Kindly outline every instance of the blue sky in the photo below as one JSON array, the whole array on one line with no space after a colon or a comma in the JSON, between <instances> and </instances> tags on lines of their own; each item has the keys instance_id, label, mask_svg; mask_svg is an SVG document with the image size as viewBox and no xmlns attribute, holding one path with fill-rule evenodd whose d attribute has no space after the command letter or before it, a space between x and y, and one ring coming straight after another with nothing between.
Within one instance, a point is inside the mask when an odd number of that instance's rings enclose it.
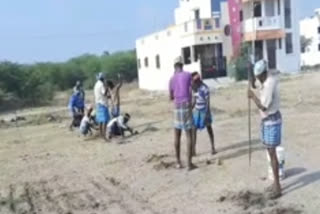
<instances>
[{"instance_id":1,"label":"blue sky","mask_svg":"<svg viewBox=\"0 0 320 214\"><path fill-rule=\"evenodd\" d=\"M63 61L69 58L85 53L90 53L99 54L106 50L113 52L119 50L134 48L136 38L143 35L160 29L172 23L173 21L173 10L178 4L178 0L120 0L116 1L106 0L0 0L0 61L5 60L27 63L43 61ZM301 16L305 16L312 15L314 8L320 7L320 0L298 0L301 5L300 10Z\"/></svg>"}]
</instances>

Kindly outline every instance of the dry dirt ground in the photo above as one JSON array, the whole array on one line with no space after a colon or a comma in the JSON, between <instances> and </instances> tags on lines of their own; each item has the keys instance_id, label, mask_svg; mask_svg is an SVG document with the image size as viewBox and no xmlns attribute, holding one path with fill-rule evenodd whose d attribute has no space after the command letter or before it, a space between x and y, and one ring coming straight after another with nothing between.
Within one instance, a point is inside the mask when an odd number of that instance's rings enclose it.
<instances>
[{"instance_id":1,"label":"dry dirt ground","mask_svg":"<svg viewBox=\"0 0 320 214\"><path fill-rule=\"evenodd\" d=\"M206 132L200 134L198 144L199 155L193 160L200 168L190 172L174 169L174 160L172 121L172 106L165 95L143 92L132 88L123 90L123 110L132 114L132 126L141 134L122 140L117 140L108 144L97 138L83 139L76 131L70 132L66 127L68 122L65 107L65 99L62 95L52 106L19 112L26 120L15 123L3 121L0 124L0 214L7 214L106 214L195 214L204 213L217 214L221 213L240 214L258 213L263 214L296 214L300 213L315 214L320 213L320 143L320 73L310 73L292 77L284 77L281 82L282 96L282 111L284 118L283 144L287 151L286 168L287 178L283 181L284 195L279 201L267 201L262 194L270 182L266 179L267 171L266 153L259 141L259 118L257 112L253 112L252 124L253 138L253 147L252 166L248 165L247 109L246 88L245 84L237 84L217 90L212 98L215 117L214 127L218 152L217 156L211 156ZM182 144L184 163L186 159L185 152L186 145L184 137ZM12 114L2 114L0 119L7 120ZM47 121L48 114L53 115L56 120Z\"/></svg>"}]
</instances>

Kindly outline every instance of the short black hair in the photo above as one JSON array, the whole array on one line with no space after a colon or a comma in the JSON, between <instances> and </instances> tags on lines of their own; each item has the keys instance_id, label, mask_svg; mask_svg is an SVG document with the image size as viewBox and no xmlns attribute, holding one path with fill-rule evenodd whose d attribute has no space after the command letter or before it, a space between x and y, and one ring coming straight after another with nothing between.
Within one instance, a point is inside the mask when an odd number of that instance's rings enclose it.
<instances>
[{"instance_id":1,"label":"short black hair","mask_svg":"<svg viewBox=\"0 0 320 214\"><path fill-rule=\"evenodd\" d=\"M195 71L195 72L192 73L192 77L194 77L198 75L199 75L199 73Z\"/></svg>"},{"instance_id":2,"label":"short black hair","mask_svg":"<svg viewBox=\"0 0 320 214\"><path fill-rule=\"evenodd\" d=\"M183 64L184 63L178 62L174 64L174 68L177 68L182 69L183 68Z\"/></svg>"},{"instance_id":3,"label":"short black hair","mask_svg":"<svg viewBox=\"0 0 320 214\"><path fill-rule=\"evenodd\" d=\"M115 87L113 82L110 80L107 81L107 86L111 89L113 89Z\"/></svg>"},{"instance_id":4,"label":"short black hair","mask_svg":"<svg viewBox=\"0 0 320 214\"><path fill-rule=\"evenodd\" d=\"M124 116L124 122L125 124L130 120L131 116L127 113L125 113Z\"/></svg>"},{"instance_id":5,"label":"short black hair","mask_svg":"<svg viewBox=\"0 0 320 214\"><path fill-rule=\"evenodd\" d=\"M129 118L131 118L130 114L126 113L125 112L125 116L124 114L125 118L131 119Z\"/></svg>"}]
</instances>

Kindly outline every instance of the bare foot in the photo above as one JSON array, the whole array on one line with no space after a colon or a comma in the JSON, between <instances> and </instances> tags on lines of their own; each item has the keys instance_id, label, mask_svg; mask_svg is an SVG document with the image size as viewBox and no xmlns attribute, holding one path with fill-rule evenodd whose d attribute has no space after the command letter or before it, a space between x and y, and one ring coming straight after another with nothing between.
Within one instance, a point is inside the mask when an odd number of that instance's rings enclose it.
<instances>
[{"instance_id":1,"label":"bare foot","mask_svg":"<svg viewBox=\"0 0 320 214\"><path fill-rule=\"evenodd\" d=\"M269 193L267 197L271 200L275 200L281 197L282 195L281 190L279 189L275 189L275 188L270 192Z\"/></svg>"},{"instance_id":2,"label":"bare foot","mask_svg":"<svg viewBox=\"0 0 320 214\"><path fill-rule=\"evenodd\" d=\"M211 153L212 155L216 155L217 153L217 152L214 148Z\"/></svg>"},{"instance_id":3,"label":"bare foot","mask_svg":"<svg viewBox=\"0 0 320 214\"><path fill-rule=\"evenodd\" d=\"M274 185L272 185L267 187L263 190L267 193L270 193L271 192L275 189Z\"/></svg>"},{"instance_id":4,"label":"bare foot","mask_svg":"<svg viewBox=\"0 0 320 214\"><path fill-rule=\"evenodd\" d=\"M178 169L182 169L183 167L181 163L177 163L176 168Z\"/></svg>"},{"instance_id":5,"label":"bare foot","mask_svg":"<svg viewBox=\"0 0 320 214\"><path fill-rule=\"evenodd\" d=\"M188 171L191 171L198 168L197 166L191 163L188 167Z\"/></svg>"}]
</instances>

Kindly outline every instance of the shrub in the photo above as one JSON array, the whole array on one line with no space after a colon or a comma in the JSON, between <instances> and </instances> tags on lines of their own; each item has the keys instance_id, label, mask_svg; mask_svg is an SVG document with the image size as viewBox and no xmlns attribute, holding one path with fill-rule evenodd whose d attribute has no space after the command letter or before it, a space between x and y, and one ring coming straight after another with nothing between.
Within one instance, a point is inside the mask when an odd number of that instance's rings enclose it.
<instances>
[{"instance_id":1,"label":"shrub","mask_svg":"<svg viewBox=\"0 0 320 214\"><path fill-rule=\"evenodd\" d=\"M248 68L249 56L248 51L249 53L248 47L249 49L248 45L243 45L241 48L240 53L237 57L231 60L228 67L228 75L233 78L237 81L246 80L248 79Z\"/></svg>"}]
</instances>

